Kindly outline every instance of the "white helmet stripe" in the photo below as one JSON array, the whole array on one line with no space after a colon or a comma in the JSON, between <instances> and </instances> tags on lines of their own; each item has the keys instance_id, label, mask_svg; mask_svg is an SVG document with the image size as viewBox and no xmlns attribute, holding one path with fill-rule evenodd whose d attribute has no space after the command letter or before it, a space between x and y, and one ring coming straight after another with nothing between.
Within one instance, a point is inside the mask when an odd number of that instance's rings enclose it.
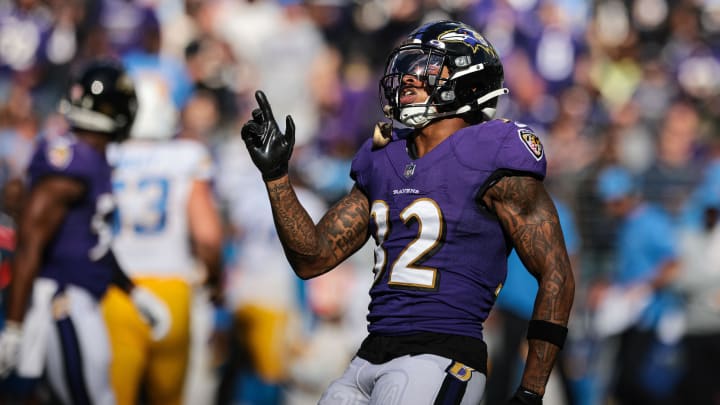
<instances>
[{"instance_id":1,"label":"white helmet stripe","mask_svg":"<svg viewBox=\"0 0 720 405\"><path fill-rule=\"evenodd\" d=\"M105 115L98 112L77 107L72 105L65 100L62 100L60 109L72 126L83 129L102 132L113 132L117 130L117 125L113 119Z\"/></svg>"},{"instance_id":2,"label":"white helmet stripe","mask_svg":"<svg viewBox=\"0 0 720 405\"><path fill-rule=\"evenodd\" d=\"M456 72L447 79L448 80L454 80L460 77L466 76L466 75L478 72L483 70L485 66L481 63L469 67L465 69Z\"/></svg>"}]
</instances>

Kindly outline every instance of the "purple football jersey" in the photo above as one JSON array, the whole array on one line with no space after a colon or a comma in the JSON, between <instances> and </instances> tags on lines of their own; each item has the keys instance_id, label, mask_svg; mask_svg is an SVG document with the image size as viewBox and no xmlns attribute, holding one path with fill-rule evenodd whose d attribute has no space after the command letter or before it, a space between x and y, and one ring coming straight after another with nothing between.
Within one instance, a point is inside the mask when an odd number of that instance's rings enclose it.
<instances>
[{"instance_id":1,"label":"purple football jersey","mask_svg":"<svg viewBox=\"0 0 720 405\"><path fill-rule=\"evenodd\" d=\"M459 130L424 156L413 160L407 151L406 142L394 134L393 141L383 148L373 149L370 139L358 152L352 164L351 175L366 194L371 204L370 230L377 243L375 250L375 281L370 291L371 299L368 316L369 332L384 335L400 335L418 332L432 332L470 336L482 339L483 324L505 279L507 257L512 248L497 219L478 205L482 192L499 173L522 173L542 179L546 171L546 162L541 142L528 127L503 120L495 120Z\"/></svg>"},{"instance_id":2,"label":"purple football jersey","mask_svg":"<svg viewBox=\"0 0 720 405\"><path fill-rule=\"evenodd\" d=\"M61 285L71 284L85 288L95 297L101 298L112 278L112 270L110 258L108 254L112 234L109 222L115 207L111 192L111 169L106 160L105 155L83 142L78 140L71 134L60 136L54 136L40 142L36 149L28 169L30 188L47 176L66 176L82 181L86 187L85 196L70 208L64 220L46 249L38 276L57 280Z\"/></svg>"}]
</instances>

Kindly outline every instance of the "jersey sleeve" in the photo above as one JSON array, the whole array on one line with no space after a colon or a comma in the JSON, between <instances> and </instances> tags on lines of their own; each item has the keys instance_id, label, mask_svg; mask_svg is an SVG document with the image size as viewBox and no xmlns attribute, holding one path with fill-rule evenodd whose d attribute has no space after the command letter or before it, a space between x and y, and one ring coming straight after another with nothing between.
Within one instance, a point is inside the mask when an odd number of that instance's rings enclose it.
<instances>
[{"instance_id":1,"label":"jersey sleeve","mask_svg":"<svg viewBox=\"0 0 720 405\"><path fill-rule=\"evenodd\" d=\"M544 149L540 139L531 128L523 124L508 122L505 127L504 139L499 146L495 160L495 164L498 169L510 170L520 172L524 172L542 179L546 176L547 163Z\"/></svg>"},{"instance_id":2,"label":"jersey sleeve","mask_svg":"<svg viewBox=\"0 0 720 405\"><path fill-rule=\"evenodd\" d=\"M104 158L99 152L94 151L91 147L81 144L74 140L63 137L58 137L48 140L44 140L39 143L35 151L28 168L28 173L30 178L31 184L34 184L42 178L49 175L56 175L74 178L82 181L86 181L92 178L95 174L95 170Z\"/></svg>"},{"instance_id":3,"label":"jersey sleeve","mask_svg":"<svg viewBox=\"0 0 720 405\"><path fill-rule=\"evenodd\" d=\"M195 180L207 181L211 180L214 174L214 166L212 158L207 148L202 143L194 141L187 140L186 147L187 158L192 162L190 170L191 170L190 175Z\"/></svg>"},{"instance_id":4,"label":"jersey sleeve","mask_svg":"<svg viewBox=\"0 0 720 405\"><path fill-rule=\"evenodd\" d=\"M351 164L350 176L361 190L366 191L369 169L371 166L371 161L372 139L367 139L355 155Z\"/></svg>"}]
</instances>

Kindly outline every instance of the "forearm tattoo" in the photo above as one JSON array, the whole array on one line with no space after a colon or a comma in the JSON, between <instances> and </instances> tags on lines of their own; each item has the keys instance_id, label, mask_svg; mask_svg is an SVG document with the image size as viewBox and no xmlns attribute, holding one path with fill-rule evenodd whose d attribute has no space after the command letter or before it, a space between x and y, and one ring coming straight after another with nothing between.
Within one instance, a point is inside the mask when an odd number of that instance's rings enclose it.
<instances>
[{"instance_id":1,"label":"forearm tattoo","mask_svg":"<svg viewBox=\"0 0 720 405\"><path fill-rule=\"evenodd\" d=\"M314 231L314 224L312 220L300 203L293 189L288 181L270 184L267 189L278 234L282 243L288 251L301 256L312 256L317 254L318 247L318 243L316 235Z\"/></svg>"},{"instance_id":2,"label":"forearm tattoo","mask_svg":"<svg viewBox=\"0 0 720 405\"><path fill-rule=\"evenodd\" d=\"M333 206L323 218L318 225L318 231L322 234L326 235L332 248L333 257L337 260L342 260L350 255L362 246L368 237L369 213L369 204L367 199L359 190L354 189L349 195L342 199Z\"/></svg>"},{"instance_id":3,"label":"forearm tattoo","mask_svg":"<svg viewBox=\"0 0 720 405\"><path fill-rule=\"evenodd\" d=\"M309 215L299 202L293 189L287 180L268 185L268 191L276 227L287 257L293 266L307 266L312 268L312 275L317 275L334 267L361 247L367 239L368 231L369 211L367 198L358 190L354 189L329 210L316 226Z\"/></svg>"},{"instance_id":4,"label":"forearm tattoo","mask_svg":"<svg viewBox=\"0 0 720 405\"><path fill-rule=\"evenodd\" d=\"M538 279L539 287L532 319L540 319L567 326L574 295L574 281L571 267L557 213L554 204L539 180L524 176L504 177L489 190L487 196L504 229L510 236L521 259L531 273ZM559 351L555 345L539 340L531 340L523 382L524 387L542 394Z\"/></svg>"}]
</instances>

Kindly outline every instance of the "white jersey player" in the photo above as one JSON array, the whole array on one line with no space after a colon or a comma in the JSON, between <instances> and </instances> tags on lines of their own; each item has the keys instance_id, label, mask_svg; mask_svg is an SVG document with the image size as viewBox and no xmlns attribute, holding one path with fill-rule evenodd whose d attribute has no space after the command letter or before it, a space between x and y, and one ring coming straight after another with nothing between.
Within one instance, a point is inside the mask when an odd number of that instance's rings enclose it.
<instances>
[{"instance_id":1,"label":"white jersey player","mask_svg":"<svg viewBox=\"0 0 720 405\"><path fill-rule=\"evenodd\" d=\"M211 191L212 160L204 144L190 139L168 139L174 133L171 129L165 133L135 124L130 141L109 149L108 159L115 168L113 176L113 190L117 199L116 236L113 247L118 260L136 283L153 291L167 303L172 317L172 326L167 336L159 341L153 341L145 328L138 327L138 312L128 310L124 297L110 290L103 304L113 350L112 381L119 405L135 404L141 387L147 387L148 404L181 404L190 351L194 288L201 280L218 289L221 260L222 231L219 214ZM142 99L144 93L141 88L137 95Z\"/></svg>"},{"instance_id":2,"label":"white jersey player","mask_svg":"<svg viewBox=\"0 0 720 405\"><path fill-rule=\"evenodd\" d=\"M180 139L167 142L158 142L150 140L132 140L111 149L110 159L116 161L113 179L113 188L120 206L118 221L120 228L114 242L114 250L121 264L127 267L133 276L150 277L179 277L191 282L197 278L197 264L189 236L191 222L188 203L195 182L204 183L209 188L212 172L212 162L205 146L194 140Z\"/></svg>"}]
</instances>

